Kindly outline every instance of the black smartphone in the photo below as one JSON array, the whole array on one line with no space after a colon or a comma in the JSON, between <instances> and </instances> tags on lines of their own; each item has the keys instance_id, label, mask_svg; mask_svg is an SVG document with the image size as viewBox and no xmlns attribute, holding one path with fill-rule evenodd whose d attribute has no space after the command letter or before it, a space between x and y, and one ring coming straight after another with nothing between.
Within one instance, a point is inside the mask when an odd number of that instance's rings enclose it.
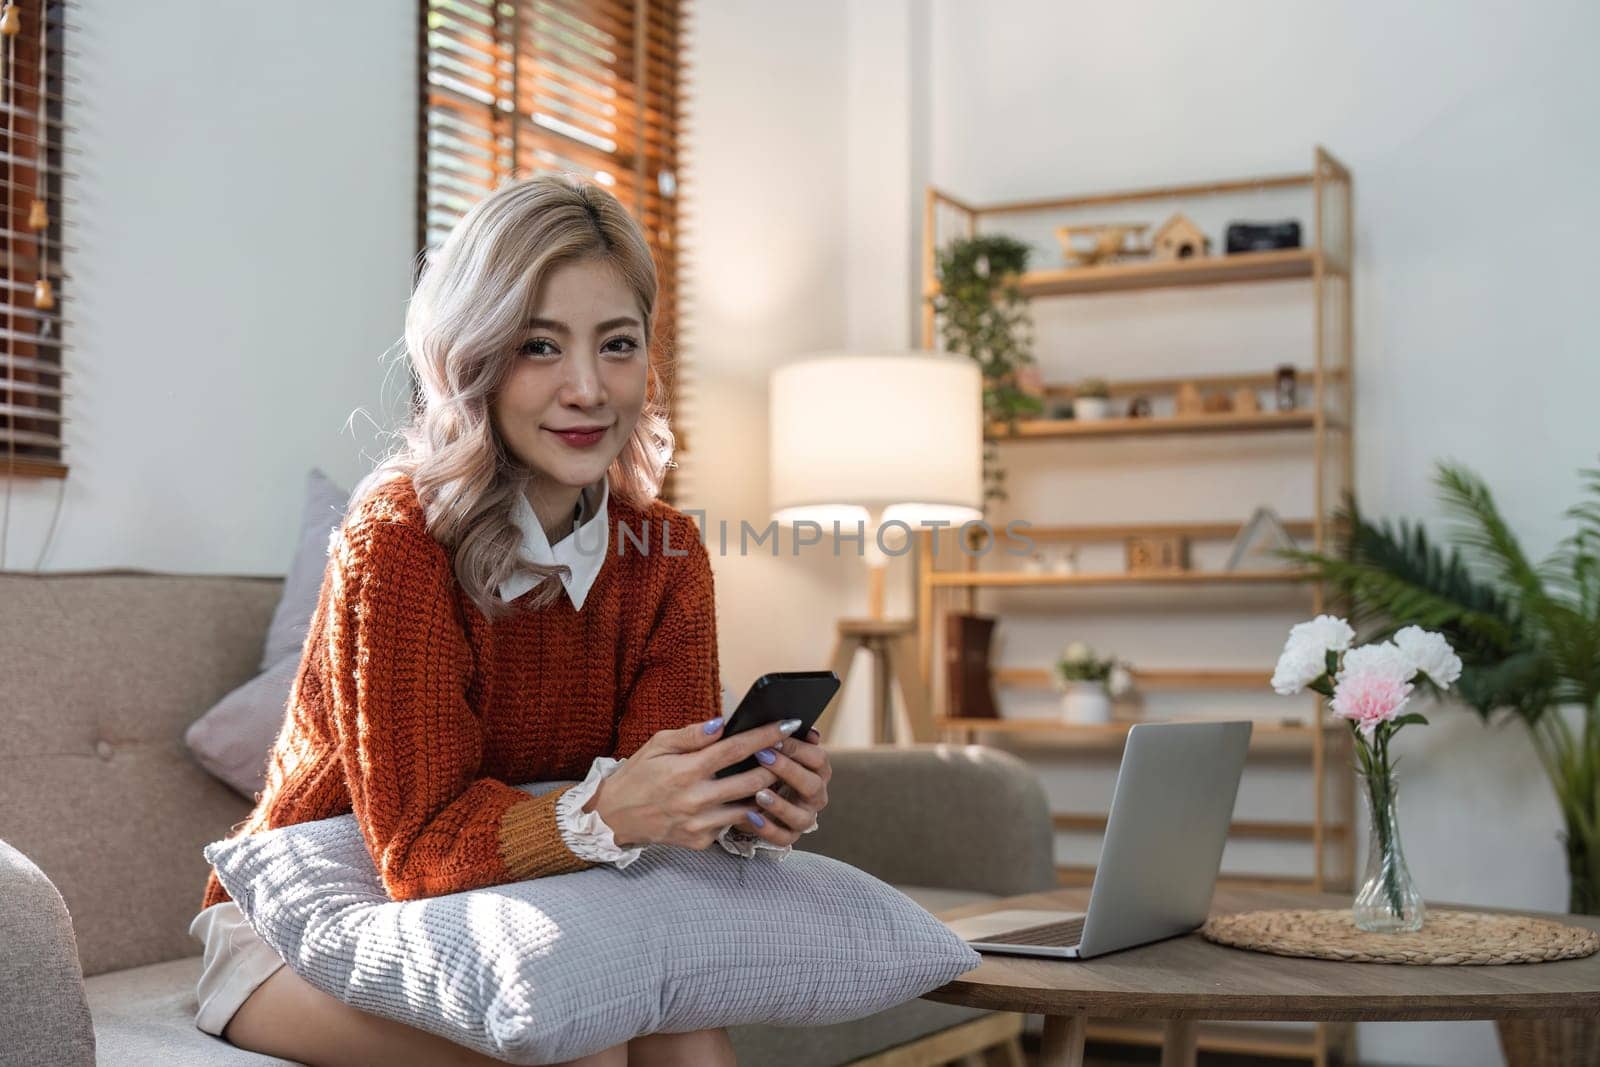
<instances>
[{"instance_id":1,"label":"black smartphone","mask_svg":"<svg viewBox=\"0 0 1600 1067\"><path fill-rule=\"evenodd\" d=\"M772 723L794 718L800 718L802 725L792 736L804 738L840 687L840 680L832 670L819 671L773 672L764 674L753 683L729 719L719 740ZM715 777L722 778L763 765L753 756L715 771Z\"/></svg>"}]
</instances>

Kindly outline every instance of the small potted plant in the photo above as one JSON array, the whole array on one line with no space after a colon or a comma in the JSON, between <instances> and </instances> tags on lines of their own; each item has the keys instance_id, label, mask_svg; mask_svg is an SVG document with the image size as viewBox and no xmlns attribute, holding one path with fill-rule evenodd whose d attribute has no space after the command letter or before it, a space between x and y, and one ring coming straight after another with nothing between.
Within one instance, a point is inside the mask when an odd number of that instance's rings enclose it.
<instances>
[{"instance_id":1,"label":"small potted plant","mask_svg":"<svg viewBox=\"0 0 1600 1067\"><path fill-rule=\"evenodd\" d=\"M1083 421L1104 419L1111 416L1110 388L1107 382L1100 378L1086 378L1073 391L1073 413L1075 418Z\"/></svg>"},{"instance_id":2,"label":"small potted plant","mask_svg":"<svg viewBox=\"0 0 1600 1067\"><path fill-rule=\"evenodd\" d=\"M1111 701L1133 691L1132 677L1125 665L1113 658L1099 658L1091 647L1082 642L1072 642L1065 647L1055 666L1055 680L1062 693L1062 716L1065 721L1083 724L1105 723L1111 720Z\"/></svg>"}]
</instances>

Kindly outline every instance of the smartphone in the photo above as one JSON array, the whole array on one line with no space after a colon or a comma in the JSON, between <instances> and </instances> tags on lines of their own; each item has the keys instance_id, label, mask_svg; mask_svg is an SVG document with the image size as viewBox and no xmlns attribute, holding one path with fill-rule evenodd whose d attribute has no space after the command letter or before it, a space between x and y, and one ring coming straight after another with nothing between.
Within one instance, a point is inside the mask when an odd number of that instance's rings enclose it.
<instances>
[{"instance_id":1,"label":"smartphone","mask_svg":"<svg viewBox=\"0 0 1600 1067\"><path fill-rule=\"evenodd\" d=\"M762 675L751 686L728 721L719 740L772 723L798 717L803 725L792 735L803 739L830 702L840 686L840 680L832 670L819 671L773 672ZM763 765L753 755L714 772L718 778L734 775Z\"/></svg>"}]
</instances>

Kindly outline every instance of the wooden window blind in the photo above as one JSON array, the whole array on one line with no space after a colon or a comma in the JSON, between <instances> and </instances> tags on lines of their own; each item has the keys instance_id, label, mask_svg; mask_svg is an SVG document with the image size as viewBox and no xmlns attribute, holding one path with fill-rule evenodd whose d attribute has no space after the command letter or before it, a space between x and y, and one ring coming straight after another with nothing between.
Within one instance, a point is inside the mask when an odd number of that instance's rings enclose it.
<instances>
[{"instance_id":1,"label":"wooden window blind","mask_svg":"<svg viewBox=\"0 0 1600 1067\"><path fill-rule=\"evenodd\" d=\"M467 209L506 179L553 171L575 172L602 184L633 212L652 246L660 282L652 354L671 416L678 412L678 370L674 356L679 304L680 129L688 0L423 0L422 29L419 231L421 247L436 248ZM662 498L675 499L675 471L669 470ZM688 444L674 417L680 455Z\"/></svg>"},{"instance_id":2,"label":"wooden window blind","mask_svg":"<svg viewBox=\"0 0 1600 1067\"><path fill-rule=\"evenodd\" d=\"M63 455L64 387L62 312L64 296L59 265L63 165L66 5L62 0L11 0L0 7L0 191L4 196L4 221L0 225L0 336L0 469L8 476L65 478L67 470Z\"/></svg>"}]
</instances>

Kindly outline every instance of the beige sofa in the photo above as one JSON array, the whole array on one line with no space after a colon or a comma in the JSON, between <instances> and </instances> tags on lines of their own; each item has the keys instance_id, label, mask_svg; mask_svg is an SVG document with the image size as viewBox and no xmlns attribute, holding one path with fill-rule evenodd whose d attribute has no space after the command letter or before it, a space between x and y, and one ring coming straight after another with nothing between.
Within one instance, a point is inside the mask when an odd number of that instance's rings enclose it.
<instances>
[{"instance_id":1,"label":"beige sofa","mask_svg":"<svg viewBox=\"0 0 1600 1067\"><path fill-rule=\"evenodd\" d=\"M288 1062L238 1050L193 1026L200 945L186 930L200 903L207 867L200 850L248 814L248 803L193 762L182 739L189 723L255 672L282 579L104 571L42 575L0 571L0 951L0 1066L9 1067L248 1065ZM982 897L1035 891L1052 885L1051 823L1043 790L1025 763L1005 753L975 746L927 745L912 748L836 749L829 811L803 845L873 872L935 911ZM900 1064L937 1063L988 1046L1018 1020L917 999L867 1019L805 1031L752 1025L731 1030L742 1063L774 1067L855 1063L915 1044Z\"/></svg>"}]
</instances>

